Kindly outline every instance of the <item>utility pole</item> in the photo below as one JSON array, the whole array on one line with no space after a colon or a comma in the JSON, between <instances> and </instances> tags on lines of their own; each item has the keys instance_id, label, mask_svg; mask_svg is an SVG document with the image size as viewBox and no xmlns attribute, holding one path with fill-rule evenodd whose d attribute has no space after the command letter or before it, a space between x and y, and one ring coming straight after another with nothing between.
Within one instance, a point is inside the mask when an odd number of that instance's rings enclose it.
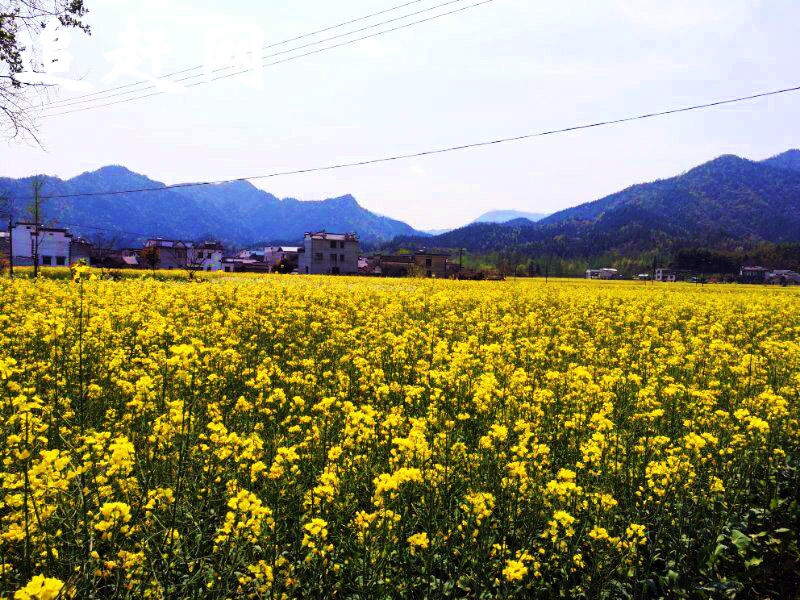
<instances>
[{"instance_id":1,"label":"utility pole","mask_svg":"<svg viewBox=\"0 0 800 600\"><path fill-rule=\"evenodd\" d=\"M33 247L34 278L38 277L39 269L39 231L40 209L40 196L39 196L42 185L41 179L35 178L33 182L33 189L34 193L33 208L34 223L33 236L34 236Z\"/></svg>"},{"instance_id":2,"label":"utility pole","mask_svg":"<svg viewBox=\"0 0 800 600\"><path fill-rule=\"evenodd\" d=\"M9 213L8 220L8 250L9 270L9 274L10 278L14 278L14 263L13 240L13 217L12 213Z\"/></svg>"},{"instance_id":3,"label":"utility pole","mask_svg":"<svg viewBox=\"0 0 800 600\"><path fill-rule=\"evenodd\" d=\"M9 275L12 279L13 277L13 214L11 198L7 196L0 197L7 211L5 215L8 220L7 230L8 230L7 238L8 242L8 253Z\"/></svg>"},{"instance_id":4,"label":"utility pole","mask_svg":"<svg viewBox=\"0 0 800 600\"><path fill-rule=\"evenodd\" d=\"M654 284L656 279L656 273L657 259L655 254L653 258L652 269L652 279L651 277L652 284Z\"/></svg>"}]
</instances>

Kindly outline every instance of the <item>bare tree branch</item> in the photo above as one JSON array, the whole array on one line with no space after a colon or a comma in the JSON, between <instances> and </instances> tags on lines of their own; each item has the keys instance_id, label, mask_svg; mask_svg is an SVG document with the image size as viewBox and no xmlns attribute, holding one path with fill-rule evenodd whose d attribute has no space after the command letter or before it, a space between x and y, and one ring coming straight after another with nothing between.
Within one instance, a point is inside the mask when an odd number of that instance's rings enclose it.
<instances>
[{"instance_id":1,"label":"bare tree branch","mask_svg":"<svg viewBox=\"0 0 800 600\"><path fill-rule=\"evenodd\" d=\"M25 71L42 72L44 68L39 54L33 53L33 64L23 64L24 37L28 36L35 41L54 16L63 27L74 27L90 35L90 27L80 20L88 13L83 0L0 0L0 139L32 141L41 146L38 136L38 120L41 101L55 86L21 82L15 76Z\"/></svg>"}]
</instances>

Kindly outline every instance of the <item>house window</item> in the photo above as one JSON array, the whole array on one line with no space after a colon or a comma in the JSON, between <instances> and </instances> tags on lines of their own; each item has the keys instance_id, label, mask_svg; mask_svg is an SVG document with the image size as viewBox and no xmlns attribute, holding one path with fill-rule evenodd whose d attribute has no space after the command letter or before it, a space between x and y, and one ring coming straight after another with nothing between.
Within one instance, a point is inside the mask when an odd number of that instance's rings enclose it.
<instances>
[{"instance_id":1,"label":"house window","mask_svg":"<svg viewBox=\"0 0 800 600\"><path fill-rule=\"evenodd\" d=\"M340 241L339 246L342 250L345 246L345 245L344 241Z\"/></svg>"},{"instance_id":2,"label":"house window","mask_svg":"<svg viewBox=\"0 0 800 600\"><path fill-rule=\"evenodd\" d=\"M345 262L345 256L346 255L342 254L340 256L340 262Z\"/></svg>"},{"instance_id":3,"label":"house window","mask_svg":"<svg viewBox=\"0 0 800 600\"><path fill-rule=\"evenodd\" d=\"M427 258L425 262L425 266L427 267L431 267L432 265L432 260L431 258Z\"/></svg>"},{"instance_id":4,"label":"house window","mask_svg":"<svg viewBox=\"0 0 800 600\"><path fill-rule=\"evenodd\" d=\"M314 261L318 262L322 262L323 260L323 254L320 252L314 254Z\"/></svg>"},{"instance_id":5,"label":"house window","mask_svg":"<svg viewBox=\"0 0 800 600\"><path fill-rule=\"evenodd\" d=\"M41 264L44 265L51 266L52 264L52 258L51 256L43 255L41 260Z\"/></svg>"},{"instance_id":6,"label":"house window","mask_svg":"<svg viewBox=\"0 0 800 600\"><path fill-rule=\"evenodd\" d=\"M335 253L331 253L330 256L330 262L337 262L337 256Z\"/></svg>"},{"instance_id":7,"label":"house window","mask_svg":"<svg viewBox=\"0 0 800 600\"><path fill-rule=\"evenodd\" d=\"M330 243L330 247L335 249L337 246L337 245L336 241L331 241Z\"/></svg>"},{"instance_id":8,"label":"house window","mask_svg":"<svg viewBox=\"0 0 800 600\"><path fill-rule=\"evenodd\" d=\"M65 266L66 258L67 257L59 256L57 257L56 258L56 262L57 266Z\"/></svg>"}]
</instances>

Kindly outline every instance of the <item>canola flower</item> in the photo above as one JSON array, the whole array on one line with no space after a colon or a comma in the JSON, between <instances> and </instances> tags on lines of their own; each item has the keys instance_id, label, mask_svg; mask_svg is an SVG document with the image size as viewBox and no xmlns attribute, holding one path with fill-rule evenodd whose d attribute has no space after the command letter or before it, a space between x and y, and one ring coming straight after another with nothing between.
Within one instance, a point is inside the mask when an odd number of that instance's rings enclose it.
<instances>
[{"instance_id":1,"label":"canola flower","mask_svg":"<svg viewBox=\"0 0 800 600\"><path fill-rule=\"evenodd\" d=\"M409 546L411 554L416 554L418 551L426 549L429 547L430 543L427 533L423 532L409 536L407 539Z\"/></svg>"},{"instance_id":2,"label":"canola flower","mask_svg":"<svg viewBox=\"0 0 800 600\"><path fill-rule=\"evenodd\" d=\"M170 276L106 282L80 264L68 278L0 281L0 593L13 598L340 597L535 597L705 596L723 588L747 596L769 591L792 598L800 577L794 555L800 438L800 292L792 289L557 281L470 282L306 277L203 276L189 283Z\"/></svg>"},{"instance_id":3,"label":"canola flower","mask_svg":"<svg viewBox=\"0 0 800 600\"><path fill-rule=\"evenodd\" d=\"M41 575L35 575L25 587L18 590L14 593L14 600L56 600L60 594L64 584L59 579L45 577Z\"/></svg>"}]
</instances>

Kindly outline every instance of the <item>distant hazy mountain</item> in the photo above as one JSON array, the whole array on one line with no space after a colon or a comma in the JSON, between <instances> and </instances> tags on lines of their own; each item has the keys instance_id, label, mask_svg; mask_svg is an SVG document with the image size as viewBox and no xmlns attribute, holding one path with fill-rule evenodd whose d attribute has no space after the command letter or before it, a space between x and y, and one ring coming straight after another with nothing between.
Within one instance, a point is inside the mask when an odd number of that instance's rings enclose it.
<instances>
[{"instance_id":1,"label":"distant hazy mountain","mask_svg":"<svg viewBox=\"0 0 800 600\"><path fill-rule=\"evenodd\" d=\"M153 236L191 240L207 237L221 240L228 245L240 246L269 241L295 242L302 239L304 232L312 230L355 231L365 243L372 244L401 235L425 235L402 222L364 210L351 195L319 201L282 200L245 182L169 189L122 195L80 196L87 193L129 189L160 187L165 185L119 166L108 166L65 181L55 177L44 177L43 196L60 195L78 195L71 198L47 199L42 202L45 221L64 226L79 234L92 237L116 238L119 243L133 243L145 237ZM22 217L32 192L32 178L15 180L0 178L0 196L6 194L15 199L15 213Z\"/></svg>"},{"instance_id":2,"label":"distant hazy mountain","mask_svg":"<svg viewBox=\"0 0 800 600\"><path fill-rule=\"evenodd\" d=\"M546 214L539 213L535 213L513 210L493 210L483 214L473 221L473 223L505 223L516 219L523 218L533 222L536 222L546 217Z\"/></svg>"},{"instance_id":3,"label":"distant hazy mountain","mask_svg":"<svg viewBox=\"0 0 800 600\"><path fill-rule=\"evenodd\" d=\"M503 224L475 223L439 236L417 241L431 247L467 248L474 251L521 250L531 254L549 253L567 257L587 257L610 253L628 255L658 248L666 249L690 246L723 249L754 245L764 241L773 243L800 242L800 151L792 150L761 162L756 162L730 155L720 157L673 178L637 185L599 200L561 211L530 225L518 220ZM410 245L413 240L401 239L396 242Z\"/></svg>"}]
</instances>

